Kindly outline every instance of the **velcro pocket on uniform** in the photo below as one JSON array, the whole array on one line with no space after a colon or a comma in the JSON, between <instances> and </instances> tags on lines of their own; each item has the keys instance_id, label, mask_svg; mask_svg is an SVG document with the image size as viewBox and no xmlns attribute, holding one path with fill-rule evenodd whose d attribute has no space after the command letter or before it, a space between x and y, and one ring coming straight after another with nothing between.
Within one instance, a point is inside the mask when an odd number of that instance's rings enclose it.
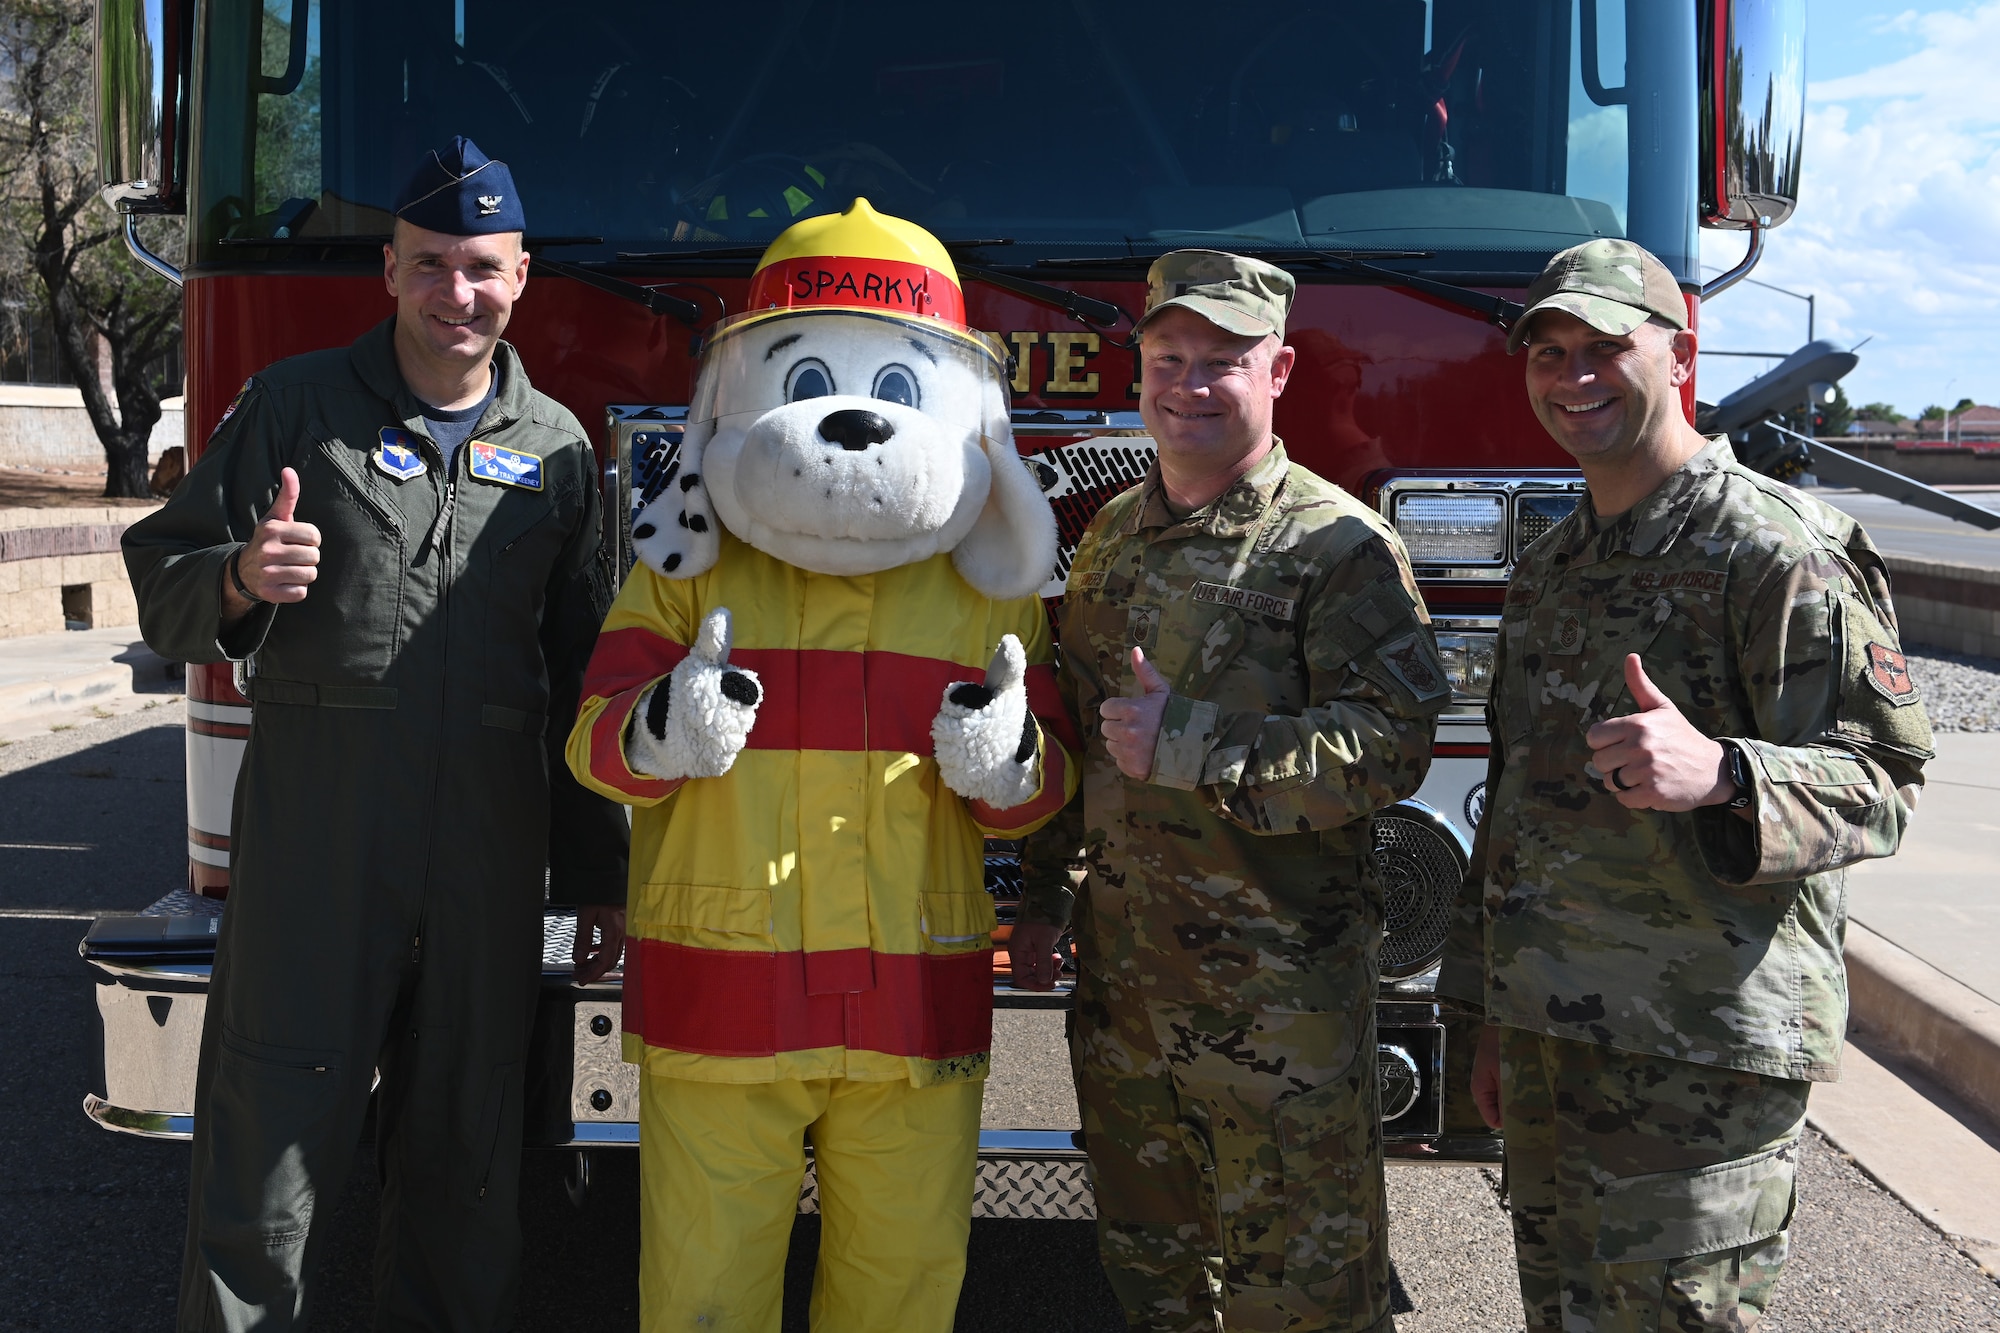
<instances>
[{"instance_id":1,"label":"velcro pocket on uniform","mask_svg":"<svg viewBox=\"0 0 2000 1333\"><path fill-rule=\"evenodd\" d=\"M924 935L933 944L961 951L967 946L986 947L997 924L997 917L991 897L983 891L966 893L924 892L921 896Z\"/></svg>"},{"instance_id":2,"label":"velcro pocket on uniform","mask_svg":"<svg viewBox=\"0 0 2000 1333\"><path fill-rule=\"evenodd\" d=\"M1286 1211L1284 1275L1286 1283L1311 1290L1330 1282L1370 1248L1383 1213L1382 1178L1377 1165L1379 1125L1376 1074L1371 1060L1356 1079L1355 1063L1365 1057L1359 1050L1345 1071L1320 1086L1283 1098L1274 1107Z\"/></svg>"},{"instance_id":3,"label":"velcro pocket on uniform","mask_svg":"<svg viewBox=\"0 0 2000 1333\"><path fill-rule=\"evenodd\" d=\"M1380 579L1366 593L1340 608L1340 617L1330 633L1323 639L1322 653L1314 653L1324 665L1337 668L1353 661L1389 634L1391 630L1408 622L1414 603L1399 583Z\"/></svg>"},{"instance_id":4,"label":"velcro pocket on uniform","mask_svg":"<svg viewBox=\"0 0 2000 1333\"><path fill-rule=\"evenodd\" d=\"M1613 1180L1600 1187L1599 1225L1593 1262L1616 1263L1663 1261L1717 1253L1760 1242L1786 1229L1793 1215L1798 1144L1796 1140L1746 1157L1694 1169L1645 1174Z\"/></svg>"},{"instance_id":5,"label":"velcro pocket on uniform","mask_svg":"<svg viewBox=\"0 0 2000 1333\"><path fill-rule=\"evenodd\" d=\"M643 885L638 899L645 907L635 924L674 943L699 944L702 934L773 937L771 894L768 890L685 884L650 883Z\"/></svg>"}]
</instances>

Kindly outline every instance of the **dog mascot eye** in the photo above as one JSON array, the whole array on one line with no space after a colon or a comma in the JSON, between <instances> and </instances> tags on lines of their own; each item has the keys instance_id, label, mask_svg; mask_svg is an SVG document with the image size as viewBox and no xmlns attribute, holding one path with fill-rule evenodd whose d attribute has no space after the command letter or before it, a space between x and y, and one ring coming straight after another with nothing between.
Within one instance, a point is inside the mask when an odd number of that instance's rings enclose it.
<instances>
[{"instance_id":1,"label":"dog mascot eye","mask_svg":"<svg viewBox=\"0 0 2000 1333\"><path fill-rule=\"evenodd\" d=\"M831 375L826 366L816 359L805 359L793 366L786 376L786 400L790 402L831 395L834 391Z\"/></svg>"},{"instance_id":2,"label":"dog mascot eye","mask_svg":"<svg viewBox=\"0 0 2000 1333\"><path fill-rule=\"evenodd\" d=\"M891 364L877 374L871 396L876 399L915 408L920 406L915 377L907 367Z\"/></svg>"}]
</instances>

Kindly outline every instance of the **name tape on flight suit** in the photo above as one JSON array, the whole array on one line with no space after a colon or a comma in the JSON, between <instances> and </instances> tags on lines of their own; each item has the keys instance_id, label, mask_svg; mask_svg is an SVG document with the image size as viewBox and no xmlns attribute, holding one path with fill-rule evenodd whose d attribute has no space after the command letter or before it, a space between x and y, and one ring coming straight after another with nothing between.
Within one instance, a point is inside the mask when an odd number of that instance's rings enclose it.
<instances>
[{"instance_id":1,"label":"name tape on flight suit","mask_svg":"<svg viewBox=\"0 0 2000 1333\"><path fill-rule=\"evenodd\" d=\"M483 441L469 441L469 473L476 478L539 492L543 487L543 460L540 456L499 446Z\"/></svg>"}]
</instances>

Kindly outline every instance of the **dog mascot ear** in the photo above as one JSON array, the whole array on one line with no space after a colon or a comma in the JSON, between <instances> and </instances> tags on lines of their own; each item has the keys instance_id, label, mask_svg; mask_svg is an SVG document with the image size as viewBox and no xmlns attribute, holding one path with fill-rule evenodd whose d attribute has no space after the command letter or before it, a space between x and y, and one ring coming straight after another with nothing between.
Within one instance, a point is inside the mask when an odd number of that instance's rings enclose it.
<instances>
[{"instance_id":1,"label":"dog mascot ear","mask_svg":"<svg viewBox=\"0 0 2000 1333\"><path fill-rule=\"evenodd\" d=\"M962 577L978 591L998 600L1035 594L1054 573L1059 542L1054 515L1033 474L1016 450L1011 429L1011 416L1005 381L988 382L982 443L993 475L986 503L972 529L953 551L953 563Z\"/></svg>"},{"instance_id":2,"label":"dog mascot ear","mask_svg":"<svg viewBox=\"0 0 2000 1333\"><path fill-rule=\"evenodd\" d=\"M657 573L670 578L692 578L708 571L717 562L720 546L719 529L703 476L706 446L716 427L712 419L692 421L686 430L676 459L660 494L635 517L631 534L634 555Z\"/></svg>"}]
</instances>

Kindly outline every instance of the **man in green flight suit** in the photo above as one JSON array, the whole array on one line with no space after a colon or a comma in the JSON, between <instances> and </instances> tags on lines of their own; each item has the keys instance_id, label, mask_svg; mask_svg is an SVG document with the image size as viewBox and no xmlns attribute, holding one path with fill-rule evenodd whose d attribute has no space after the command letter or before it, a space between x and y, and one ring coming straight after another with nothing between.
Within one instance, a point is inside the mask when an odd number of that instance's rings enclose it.
<instances>
[{"instance_id":1,"label":"man in green flight suit","mask_svg":"<svg viewBox=\"0 0 2000 1333\"><path fill-rule=\"evenodd\" d=\"M575 785L560 754L610 588L599 560L599 495L592 453L574 416L534 390L502 333L527 277L522 211L507 169L463 139L425 159L399 198L384 273L397 313L350 346L280 361L249 380L169 504L128 530L124 545L148 644L186 662L247 660L254 719L235 796L230 896L220 929L199 1066L180 1330L295 1329L306 1323L309 1267L353 1157L377 1069L381 1076L376 1135L384 1191L377 1263L377 1327L500 1329L509 1317L521 1243L516 1208L525 1057L538 991L544 896L579 904L578 979L592 979L615 961L622 941L626 835L621 811Z\"/></svg>"},{"instance_id":2,"label":"man in green flight suit","mask_svg":"<svg viewBox=\"0 0 2000 1333\"><path fill-rule=\"evenodd\" d=\"M1584 472L1588 498L1523 554L1505 597L1488 718L1492 741L1485 809L1438 990L1485 1006L1489 1024L1474 1066L1474 1099L1506 1139L1508 1191L1529 1333L1750 1330L1762 1320L1786 1257L1800 1132L1811 1082L1837 1078L1846 1017L1843 866L1896 851L1932 751L1928 723L1900 650L1883 559L1850 517L1739 465L1726 438L1703 439L1681 410L1697 349L1680 289L1659 260L1626 240L1596 240L1557 255L1532 286L1508 350L1527 349L1527 394L1539 420Z\"/></svg>"},{"instance_id":3,"label":"man in green flight suit","mask_svg":"<svg viewBox=\"0 0 2000 1333\"><path fill-rule=\"evenodd\" d=\"M1295 356L1282 337L1295 283L1271 264L1212 251L1180 251L1154 263L1141 333L1142 414L1159 452L1148 478L1104 505L1077 547L1063 607L1061 688L1085 731L1082 796L1028 845L1025 898L1010 948L1017 986L1048 989L1052 946L1071 911L1068 861L1081 855L1088 870L1074 913L1080 975L1070 1043L1097 1203L1102 1259L1134 1329L1383 1331L1392 1328L1373 1013L1384 905L1372 858L1370 816L1421 785L1448 686L1401 542L1370 509L1288 459L1271 418Z\"/></svg>"}]
</instances>

